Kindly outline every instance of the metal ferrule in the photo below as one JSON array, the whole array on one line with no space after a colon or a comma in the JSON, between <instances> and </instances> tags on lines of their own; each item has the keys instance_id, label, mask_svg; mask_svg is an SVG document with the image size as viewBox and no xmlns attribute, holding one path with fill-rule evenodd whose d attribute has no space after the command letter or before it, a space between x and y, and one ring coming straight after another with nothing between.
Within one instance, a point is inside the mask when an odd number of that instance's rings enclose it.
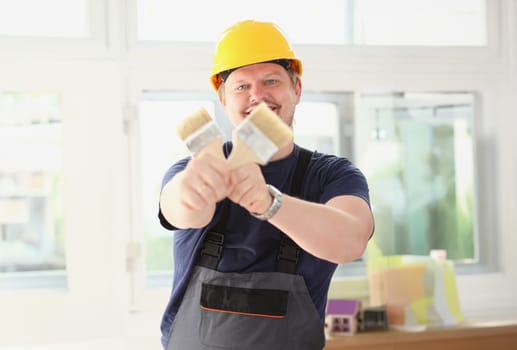
<instances>
[{"instance_id":1,"label":"metal ferrule","mask_svg":"<svg viewBox=\"0 0 517 350\"><path fill-rule=\"evenodd\" d=\"M200 151L209 144L218 138L222 137L222 133L215 121L211 121L200 128L187 137L185 141L186 146L192 154L198 153Z\"/></svg>"},{"instance_id":2,"label":"metal ferrule","mask_svg":"<svg viewBox=\"0 0 517 350\"><path fill-rule=\"evenodd\" d=\"M245 119L235 130L237 137L245 143L256 155L260 160L264 164L268 162L273 155L278 151L278 147L258 128L251 122Z\"/></svg>"}]
</instances>

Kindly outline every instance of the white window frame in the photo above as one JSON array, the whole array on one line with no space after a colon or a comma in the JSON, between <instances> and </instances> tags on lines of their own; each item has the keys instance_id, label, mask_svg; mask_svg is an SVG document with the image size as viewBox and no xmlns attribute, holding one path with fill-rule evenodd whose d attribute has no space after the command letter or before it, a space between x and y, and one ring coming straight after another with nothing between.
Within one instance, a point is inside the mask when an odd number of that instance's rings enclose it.
<instances>
[{"instance_id":1,"label":"white window frame","mask_svg":"<svg viewBox=\"0 0 517 350\"><path fill-rule=\"evenodd\" d=\"M108 16L114 9L111 1L105 0L87 0L88 13L89 17L89 27L91 31L91 36L84 38L54 38L23 36L4 36L0 35L0 54L3 60L11 59L15 60L19 60L22 54L24 59L31 58L35 56L39 58L46 57L53 59L56 57L64 58L79 57L83 58L100 57L114 54L115 50L112 39L117 35L116 26L108 28Z\"/></svg>"},{"instance_id":2,"label":"white window frame","mask_svg":"<svg viewBox=\"0 0 517 350\"><path fill-rule=\"evenodd\" d=\"M502 224L508 199L498 191L491 195L493 189L486 185L492 175L484 166L493 160L492 155L500 149L501 134L505 129L497 119L487 117L509 108L509 100L502 99L508 58L506 53L509 19L504 13L513 7L510 2L504 0L487 2L488 45L484 47L357 47L299 46L294 48L304 61L303 91L349 92L353 91L359 93L401 91L420 92L475 92L480 98L476 109L479 113L474 118L476 137L476 181L483 184L478 211L492 210L493 214L480 223L480 249L481 263L461 266L458 277L461 299L467 307L466 312L487 311L485 305L489 304L501 311L507 310L507 305L514 305L510 294L516 290L516 285L503 271L508 268L510 262L499 256L498 248L504 248L509 237L508 226ZM199 44L139 43L130 39L130 61L142 67L168 67L161 72L141 70L129 80L130 105L138 105L138 91L149 89L182 90L207 92L208 88L209 67L197 60L211 55L210 45ZM367 283L364 276L364 265L351 263L352 278L335 278L331 290L331 296L368 295L363 291ZM489 164L496 169L499 180L507 186L509 178L497 160ZM137 301L135 305L149 305L145 296L151 292L141 289L141 302ZM487 138L495 142L494 149L488 150L483 142ZM499 292L496 298L492 288L485 280L490 280ZM498 233L496 239L486 232L495 229ZM335 76L343 76L341 81Z\"/></svg>"}]
</instances>

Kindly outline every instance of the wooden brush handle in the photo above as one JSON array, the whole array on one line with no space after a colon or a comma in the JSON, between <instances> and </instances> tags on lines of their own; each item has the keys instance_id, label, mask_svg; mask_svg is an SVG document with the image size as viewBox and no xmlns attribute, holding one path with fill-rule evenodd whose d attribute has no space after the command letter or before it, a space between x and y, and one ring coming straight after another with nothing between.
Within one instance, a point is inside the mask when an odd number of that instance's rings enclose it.
<instances>
[{"instance_id":1,"label":"wooden brush handle","mask_svg":"<svg viewBox=\"0 0 517 350\"><path fill-rule=\"evenodd\" d=\"M198 156L199 154L207 152L212 154L222 159L226 159L225 158L222 147L222 138L217 138L208 144L194 155L194 156Z\"/></svg>"},{"instance_id":2,"label":"wooden brush handle","mask_svg":"<svg viewBox=\"0 0 517 350\"><path fill-rule=\"evenodd\" d=\"M233 143L233 148L231 153L227 160L228 164L231 169L235 169L247 164L252 163L263 164L252 149L248 147L245 143L239 140L239 138L234 138Z\"/></svg>"}]
</instances>

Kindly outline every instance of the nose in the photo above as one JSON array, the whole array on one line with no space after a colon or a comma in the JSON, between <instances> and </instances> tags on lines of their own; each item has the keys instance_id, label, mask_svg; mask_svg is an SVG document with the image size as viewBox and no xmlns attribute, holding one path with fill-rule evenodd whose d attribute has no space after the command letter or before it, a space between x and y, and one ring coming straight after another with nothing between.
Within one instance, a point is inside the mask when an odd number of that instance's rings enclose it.
<instances>
[{"instance_id":1,"label":"nose","mask_svg":"<svg viewBox=\"0 0 517 350\"><path fill-rule=\"evenodd\" d=\"M249 97L250 103L259 103L266 100L266 98L268 93L266 88L260 84L254 84L250 87L249 92Z\"/></svg>"}]
</instances>

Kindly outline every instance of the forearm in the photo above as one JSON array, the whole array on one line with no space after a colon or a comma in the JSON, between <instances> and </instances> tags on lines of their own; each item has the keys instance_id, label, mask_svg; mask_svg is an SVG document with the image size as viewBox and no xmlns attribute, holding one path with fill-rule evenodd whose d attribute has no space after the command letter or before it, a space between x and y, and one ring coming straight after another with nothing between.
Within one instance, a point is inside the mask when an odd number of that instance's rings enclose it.
<instances>
[{"instance_id":1,"label":"forearm","mask_svg":"<svg viewBox=\"0 0 517 350\"><path fill-rule=\"evenodd\" d=\"M369 208L362 199L350 196L342 196L332 200L325 204L312 203L292 197L284 195L282 206L273 218L268 221L291 237L300 247L317 257L337 263L345 263L359 258L364 252L367 243L373 229L373 221Z\"/></svg>"}]
</instances>

